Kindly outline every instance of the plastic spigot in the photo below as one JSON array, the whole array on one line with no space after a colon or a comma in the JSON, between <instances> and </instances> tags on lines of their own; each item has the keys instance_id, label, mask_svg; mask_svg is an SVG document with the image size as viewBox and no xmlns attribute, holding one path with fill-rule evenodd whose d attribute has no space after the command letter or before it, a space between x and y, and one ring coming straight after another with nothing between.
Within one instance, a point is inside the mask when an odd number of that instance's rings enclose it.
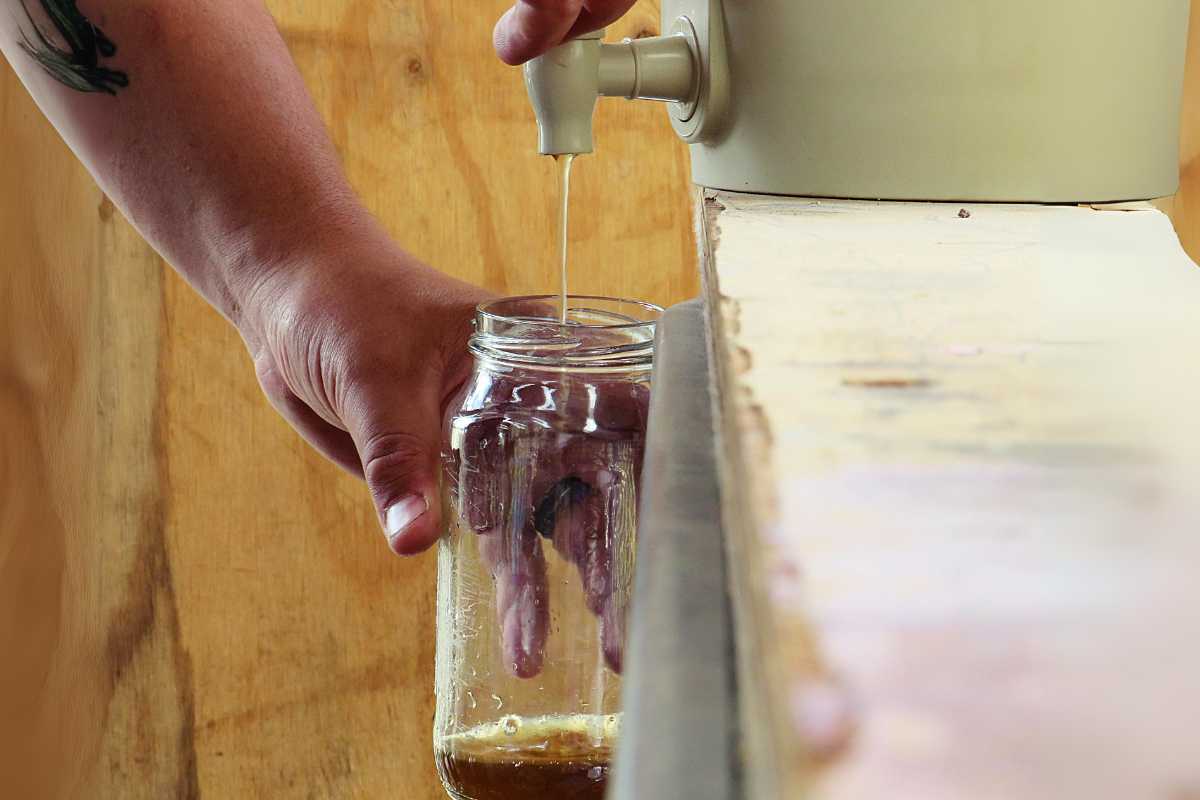
<instances>
[{"instance_id":1,"label":"plastic spigot","mask_svg":"<svg viewBox=\"0 0 1200 800\"><path fill-rule=\"evenodd\" d=\"M694 39L683 32L610 44L601 43L604 31L600 30L566 42L526 64L524 72L527 89L537 119L540 153L549 155L589 153L593 151L593 114L599 96L619 96L631 99L647 99L694 105L699 89L700 77Z\"/></svg>"}]
</instances>

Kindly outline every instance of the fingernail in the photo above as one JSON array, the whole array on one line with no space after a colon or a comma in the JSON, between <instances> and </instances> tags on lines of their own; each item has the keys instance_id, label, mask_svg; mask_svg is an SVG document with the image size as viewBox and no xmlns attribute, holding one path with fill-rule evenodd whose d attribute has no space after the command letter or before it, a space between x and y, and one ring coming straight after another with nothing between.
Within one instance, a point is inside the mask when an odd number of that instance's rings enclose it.
<instances>
[{"instance_id":1,"label":"fingernail","mask_svg":"<svg viewBox=\"0 0 1200 800\"><path fill-rule=\"evenodd\" d=\"M423 495L410 495L389 507L385 513L385 532L390 542L400 536L409 528L412 523L428 511L428 502Z\"/></svg>"}]
</instances>

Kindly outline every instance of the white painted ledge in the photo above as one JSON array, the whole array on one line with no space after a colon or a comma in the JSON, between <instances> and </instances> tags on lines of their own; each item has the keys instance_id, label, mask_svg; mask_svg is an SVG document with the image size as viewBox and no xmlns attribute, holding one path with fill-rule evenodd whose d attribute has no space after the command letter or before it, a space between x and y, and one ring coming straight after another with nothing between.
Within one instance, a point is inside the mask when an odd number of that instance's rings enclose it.
<instances>
[{"instance_id":1,"label":"white painted ledge","mask_svg":"<svg viewBox=\"0 0 1200 800\"><path fill-rule=\"evenodd\" d=\"M718 193L705 200L702 243L718 371L723 491L733 554L744 672L762 691L744 700L751 727L751 783L768 795L857 800L1200 798L1200 271L1184 255L1166 216L1146 205L1133 210L815 201Z\"/></svg>"}]
</instances>

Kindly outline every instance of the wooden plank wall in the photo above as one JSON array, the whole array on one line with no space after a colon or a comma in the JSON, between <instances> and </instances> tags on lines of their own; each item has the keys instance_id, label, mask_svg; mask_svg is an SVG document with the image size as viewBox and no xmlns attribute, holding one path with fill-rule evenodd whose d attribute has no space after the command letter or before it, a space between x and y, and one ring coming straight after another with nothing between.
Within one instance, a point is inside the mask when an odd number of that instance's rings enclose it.
<instances>
[{"instance_id":1,"label":"wooden plank wall","mask_svg":"<svg viewBox=\"0 0 1200 800\"><path fill-rule=\"evenodd\" d=\"M142 244L56 137L5 65L0 70L0 564L0 796L66 796L89 798L297 797L441 798L431 759L434 558L401 561L388 555L363 488L308 451L261 397L238 337ZM272 0L272 8L366 204L418 255L448 272L510 294L550 289L554 269L554 165L534 154L535 132L519 71L502 66L490 52L490 29L506 2ZM575 289L674 302L698 294L685 149L674 138L660 108L605 100L598 115L598 154L577 163L573 236ZM658 3L645 2L612 32L622 37L657 32Z\"/></svg>"},{"instance_id":2,"label":"wooden plank wall","mask_svg":"<svg viewBox=\"0 0 1200 800\"><path fill-rule=\"evenodd\" d=\"M12 797L48 797L55 783L76 798L438 796L430 761L433 565L429 558L403 562L387 558L361 488L310 453L262 401L236 336L164 266L121 219L45 123L6 66L0 66L0 554L0 783ZM489 29L505 1L377 3L366 0L272 0L271 4L364 200L411 250L449 272L512 293L545 289L553 274L552 166L532 154L532 120L517 73L492 60ZM599 154L576 166L575 257L578 288L670 302L696 294L685 150L673 139L659 109L605 100L598 115ZM1172 210L1192 256L1200 256L1200 58L1191 59L1183 189ZM657 32L658 3L646 0L612 32L621 36Z\"/></svg>"},{"instance_id":3,"label":"wooden plank wall","mask_svg":"<svg viewBox=\"0 0 1200 800\"><path fill-rule=\"evenodd\" d=\"M1195 261L1200 262L1200 0L1192 0L1192 22L1189 32L1189 52L1187 74L1185 79L1182 134L1181 139L1181 186L1176 196L1164 203L1162 207L1169 212L1184 247Z\"/></svg>"}]
</instances>

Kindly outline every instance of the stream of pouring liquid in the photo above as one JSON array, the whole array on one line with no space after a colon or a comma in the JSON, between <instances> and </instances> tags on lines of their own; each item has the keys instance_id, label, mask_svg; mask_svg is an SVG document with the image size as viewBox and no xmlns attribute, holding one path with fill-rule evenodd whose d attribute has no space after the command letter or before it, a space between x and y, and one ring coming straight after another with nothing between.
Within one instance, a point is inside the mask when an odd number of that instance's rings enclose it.
<instances>
[{"instance_id":1,"label":"stream of pouring liquid","mask_svg":"<svg viewBox=\"0 0 1200 800\"><path fill-rule=\"evenodd\" d=\"M560 264L561 268L560 281L560 323L566 325L568 317L568 229L571 167L577 154L563 154L553 156L559 169L560 185ZM593 685L592 708L598 710L602 708L607 684L607 672L602 650L597 648L595 674ZM599 748L604 741L603 716L596 712L592 724L588 726L588 731L593 747Z\"/></svg>"},{"instance_id":2,"label":"stream of pouring liquid","mask_svg":"<svg viewBox=\"0 0 1200 800\"><path fill-rule=\"evenodd\" d=\"M560 173L560 260L561 264L560 285L560 321L564 326L567 322L568 310L568 228L571 168L577 154L564 154L554 156Z\"/></svg>"}]
</instances>

